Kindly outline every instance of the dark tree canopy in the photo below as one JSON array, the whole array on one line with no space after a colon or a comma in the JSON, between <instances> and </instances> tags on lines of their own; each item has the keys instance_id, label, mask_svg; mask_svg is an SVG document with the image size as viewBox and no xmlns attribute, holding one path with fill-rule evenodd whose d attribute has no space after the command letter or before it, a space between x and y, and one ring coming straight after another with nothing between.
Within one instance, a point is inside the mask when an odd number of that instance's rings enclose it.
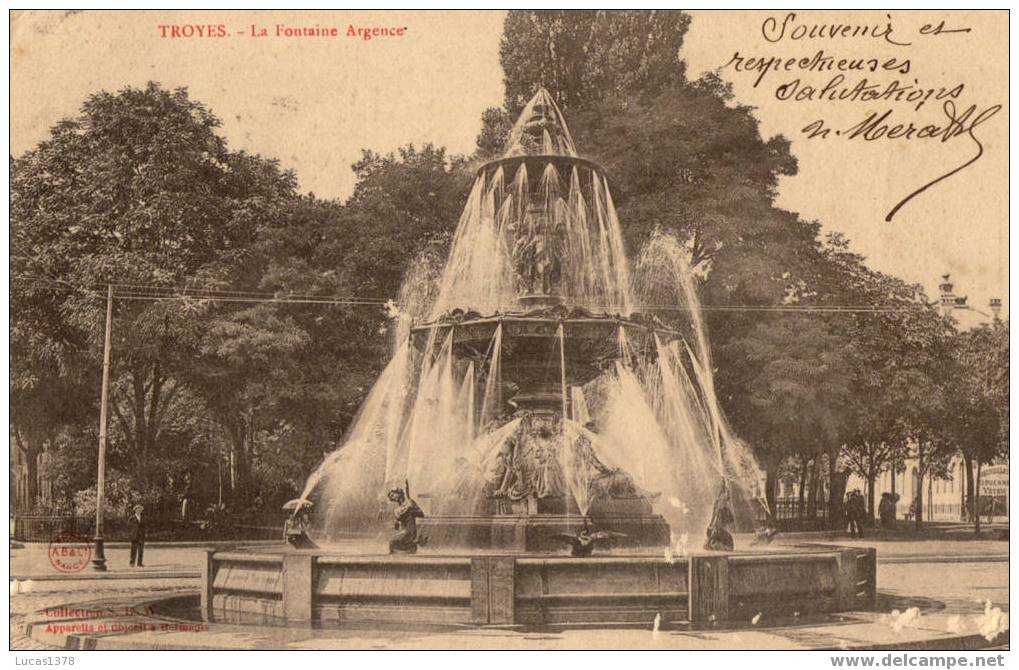
<instances>
[{"instance_id":1,"label":"dark tree canopy","mask_svg":"<svg viewBox=\"0 0 1019 670\"><path fill-rule=\"evenodd\" d=\"M500 59L504 72L506 108L514 118L539 85L545 86L565 110L610 94L656 91L666 84L683 80L685 66L678 56L691 18L685 12L671 10L643 11L639 10L512 10L507 16L500 48Z\"/></svg>"}]
</instances>

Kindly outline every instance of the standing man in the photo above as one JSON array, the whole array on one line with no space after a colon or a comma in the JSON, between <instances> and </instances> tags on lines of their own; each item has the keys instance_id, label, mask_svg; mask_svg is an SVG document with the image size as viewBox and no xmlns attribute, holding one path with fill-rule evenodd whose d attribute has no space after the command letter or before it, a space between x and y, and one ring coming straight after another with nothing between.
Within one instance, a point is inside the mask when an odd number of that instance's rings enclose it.
<instances>
[{"instance_id":1,"label":"standing man","mask_svg":"<svg viewBox=\"0 0 1019 670\"><path fill-rule=\"evenodd\" d=\"M847 513L849 524L850 536L863 538L863 524L865 520L866 513L865 504L862 495L858 489L852 492L849 497L847 507Z\"/></svg>"},{"instance_id":2,"label":"standing man","mask_svg":"<svg viewBox=\"0 0 1019 670\"><path fill-rule=\"evenodd\" d=\"M146 529L143 514L144 509L142 505L135 505L133 509L134 513L129 520L129 524L131 532L130 541L130 565L133 567L143 567L143 558L144 544L146 536Z\"/></svg>"}]
</instances>

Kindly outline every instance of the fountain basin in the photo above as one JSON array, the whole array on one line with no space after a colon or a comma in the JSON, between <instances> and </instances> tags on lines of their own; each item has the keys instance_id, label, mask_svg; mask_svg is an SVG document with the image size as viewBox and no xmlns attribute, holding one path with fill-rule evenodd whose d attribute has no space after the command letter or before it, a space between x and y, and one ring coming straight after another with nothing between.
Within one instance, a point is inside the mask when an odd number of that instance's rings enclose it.
<instances>
[{"instance_id":1,"label":"fountain basin","mask_svg":"<svg viewBox=\"0 0 1019 670\"><path fill-rule=\"evenodd\" d=\"M201 596L202 615L212 621L244 614L256 614L293 623L325 622L470 625L475 626L622 624L652 625L658 615L662 623L713 625L723 622L747 622L759 613L771 616L862 610L872 608L876 594L876 550L807 545L760 553L712 553L671 558L663 556L606 555L583 558L531 554L417 555L348 555L319 551L270 553L206 551Z\"/></svg>"}]
</instances>

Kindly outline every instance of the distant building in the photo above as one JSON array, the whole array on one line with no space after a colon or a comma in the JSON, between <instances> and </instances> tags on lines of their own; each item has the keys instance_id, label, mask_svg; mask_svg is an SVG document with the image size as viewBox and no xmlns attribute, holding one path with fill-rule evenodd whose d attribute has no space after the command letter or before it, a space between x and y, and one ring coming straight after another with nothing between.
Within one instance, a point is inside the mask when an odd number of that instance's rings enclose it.
<instances>
[{"instance_id":1,"label":"distant building","mask_svg":"<svg viewBox=\"0 0 1019 670\"><path fill-rule=\"evenodd\" d=\"M924 478L923 511L924 520L937 521L969 521L965 506L966 484L965 464L961 456L955 456L948 466L948 476L944 478ZM985 465L981 468L980 493L983 514L991 513L993 519L1000 521L1008 519L1009 498L1008 491L1009 474L1007 464ZM900 496L895 514L898 519L912 518L911 502L915 499L918 480L917 468L915 459L907 459L905 472L894 474L887 470L875 481L875 508L884 492L896 493ZM865 481L853 474L849 481L849 490L856 488L865 491Z\"/></svg>"}]
</instances>

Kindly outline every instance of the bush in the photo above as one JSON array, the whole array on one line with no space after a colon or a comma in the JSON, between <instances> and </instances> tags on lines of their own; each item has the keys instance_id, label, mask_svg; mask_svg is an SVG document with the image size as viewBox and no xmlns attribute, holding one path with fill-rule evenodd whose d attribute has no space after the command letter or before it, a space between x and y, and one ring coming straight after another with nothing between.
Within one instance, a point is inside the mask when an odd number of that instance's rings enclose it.
<instances>
[{"instance_id":1,"label":"bush","mask_svg":"<svg viewBox=\"0 0 1019 670\"><path fill-rule=\"evenodd\" d=\"M161 492L152 488L146 492L139 491L130 477L118 471L111 469L107 472L107 478L105 484L104 506L105 514L108 518L127 518L132 512L133 505L140 504L150 511L157 508ZM74 511L76 515L83 516L95 515L96 509L96 487L92 486L86 489L78 491L74 496Z\"/></svg>"}]
</instances>

